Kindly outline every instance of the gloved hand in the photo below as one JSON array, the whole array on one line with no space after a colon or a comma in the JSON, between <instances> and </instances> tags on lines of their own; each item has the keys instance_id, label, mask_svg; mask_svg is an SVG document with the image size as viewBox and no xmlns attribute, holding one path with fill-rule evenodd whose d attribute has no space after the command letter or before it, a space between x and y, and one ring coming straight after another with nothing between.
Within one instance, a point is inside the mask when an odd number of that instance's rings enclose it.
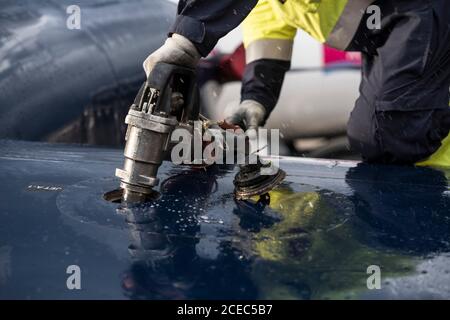
<instances>
[{"instance_id":1,"label":"gloved hand","mask_svg":"<svg viewBox=\"0 0 450 320\"><path fill-rule=\"evenodd\" d=\"M147 57L143 64L144 69L147 76L148 77L154 67L157 63L162 62L193 68L195 68L199 61L201 56L192 42L183 36L178 34L174 34L167 39L164 45L154 52Z\"/></svg>"},{"instance_id":2,"label":"gloved hand","mask_svg":"<svg viewBox=\"0 0 450 320\"><path fill-rule=\"evenodd\" d=\"M242 129L247 131L252 129L257 130L259 126L262 126L265 120L266 115L266 111L264 107L259 102L252 100L245 100L237 106L233 106L225 109L225 121L230 124L239 125Z\"/></svg>"}]
</instances>

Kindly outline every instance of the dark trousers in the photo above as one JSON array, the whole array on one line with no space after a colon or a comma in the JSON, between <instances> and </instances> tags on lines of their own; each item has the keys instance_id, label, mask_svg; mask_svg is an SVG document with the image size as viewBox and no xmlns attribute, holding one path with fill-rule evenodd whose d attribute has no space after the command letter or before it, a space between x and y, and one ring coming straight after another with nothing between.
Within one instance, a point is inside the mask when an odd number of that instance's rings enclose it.
<instances>
[{"instance_id":1,"label":"dark trousers","mask_svg":"<svg viewBox=\"0 0 450 320\"><path fill-rule=\"evenodd\" d=\"M374 3L381 8L382 22L380 30L368 30L365 18L349 49L363 52L362 78L359 97L349 119L347 131L350 143L352 149L362 154L364 160L370 162L412 164L431 155L441 146L441 142L450 132L449 88L450 84L450 0L381 0Z\"/></svg>"}]
</instances>

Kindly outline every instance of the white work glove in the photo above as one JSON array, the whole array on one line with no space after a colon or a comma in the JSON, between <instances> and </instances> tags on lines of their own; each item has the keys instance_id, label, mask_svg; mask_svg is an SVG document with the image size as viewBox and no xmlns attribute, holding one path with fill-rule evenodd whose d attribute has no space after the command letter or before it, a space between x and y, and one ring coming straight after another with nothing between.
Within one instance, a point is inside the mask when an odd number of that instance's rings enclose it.
<instances>
[{"instance_id":1,"label":"white work glove","mask_svg":"<svg viewBox=\"0 0 450 320\"><path fill-rule=\"evenodd\" d=\"M259 126L262 126L265 120L266 112L265 108L259 102L252 100L245 100L238 105L231 106L225 109L224 116L225 114L225 120L227 123L237 125L241 127L242 129L247 131L252 129L257 130Z\"/></svg>"},{"instance_id":2,"label":"white work glove","mask_svg":"<svg viewBox=\"0 0 450 320\"><path fill-rule=\"evenodd\" d=\"M164 45L147 57L143 64L143 67L147 76L148 77L155 65L160 62L168 63L192 68L196 67L201 57L198 51L192 42L183 36L178 34L174 34L167 39Z\"/></svg>"}]
</instances>

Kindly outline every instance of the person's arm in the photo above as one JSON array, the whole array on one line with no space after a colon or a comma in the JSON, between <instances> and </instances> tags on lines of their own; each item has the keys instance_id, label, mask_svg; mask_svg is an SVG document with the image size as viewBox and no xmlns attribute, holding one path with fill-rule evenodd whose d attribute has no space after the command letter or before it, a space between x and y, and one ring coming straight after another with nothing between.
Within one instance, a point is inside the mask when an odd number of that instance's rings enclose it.
<instances>
[{"instance_id":1,"label":"person's arm","mask_svg":"<svg viewBox=\"0 0 450 320\"><path fill-rule=\"evenodd\" d=\"M260 59L247 64L242 81L241 96L241 102L248 100L256 101L264 107L265 111L264 121L268 118L278 101L286 72L290 69L290 61L271 59ZM265 123L261 123L262 126Z\"/></svg>"},{"instance_id":2,"label":"person's arm","mask_svg":"<svg viewBox=\"0 0 450 320\"><path fill-rule=\"evenodd\" d=\"M246 66L242 82L241 95L241 102L240 106L230 105L224 112L227 121L236 124L244 124L246 128L263 126L278 101L286 72L290 69L293 44L293 40L296 34L296 29L286 23L277 15L269 1L260 1L243 23L243 35L246 52Z\"/></svg>"},{"instance_id":3,"label":"person's arm","mask_svg":"<svg viewBox=\"0 0 450 320\"><path fill-rule=\"evenodd\" d=\"M178 6L176 21L170 29L169 36L175 33L185 37L192 42L203 57L207 56L214 47L219 39L235 28L242 22L255 6L259 0L180 0Z\"/></svg>"},{"instance_id":4,"label":"person's arm","mask_svg":"<svg viewBox=\"0 0 450 320\"><path fill-rule=\"evenodd\" d=\"M144 71L148 77L156 64L159 62L180 65L192 68L196 67L201 56L206 57L214 47L219 39L238 26L251 11L259 0L180 0L178 5L177 18L170 30L165 44L147 57L143 64Z\"/></svg>"},{"instance_id":5,"label":"person's arm","mask_svg":"<svg viewBox=\"0 0 450 320\"><path fill-rule=\"evenodd\" d=\"M290 61L271 59L258 59L246 65L244 75L242 80L241 95L241 101L239 105L229 104L224 112L226 122L237 125L246 130L251 129L256 129L260 126L264 126L265 123L278 101L280 94L285 74L290 69Z\"/></svg>"}]
</instances>

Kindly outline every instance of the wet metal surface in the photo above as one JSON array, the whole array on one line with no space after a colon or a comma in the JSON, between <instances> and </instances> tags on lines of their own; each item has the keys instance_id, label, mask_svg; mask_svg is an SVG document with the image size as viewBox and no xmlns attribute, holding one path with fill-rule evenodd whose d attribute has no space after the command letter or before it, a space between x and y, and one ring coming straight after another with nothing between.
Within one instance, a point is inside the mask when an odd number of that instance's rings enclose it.
<instances>
[{"instance_id":1,"label":"wet metal surface","mask_svg":"<svg viewBox=\"0 0 450 320\"><path fill-rule=\"evenodd\" d=\"M56 299L101 299L249 298L332 299L450 298L450 198L446 172L428 169L361 165L351 162L282 159L279 166L288 174L282 185L270 193L270 199L235 202L233 195L233 180L237 168L211 168L206 171L173 166L165 162L160 170L159 198L145 205L129 206L103 200L103 194L117 188L119 182L114 177L114 170L122 161L122 150L4 141L0 141L0 190L2 197L0 204L0 298ZM81 268L81 290L68 290L66 268L75 264ZM367 285L367 268L371 265L380 266L382 279L380 290L368 290Z\"/></svg>"}]
</instances>

